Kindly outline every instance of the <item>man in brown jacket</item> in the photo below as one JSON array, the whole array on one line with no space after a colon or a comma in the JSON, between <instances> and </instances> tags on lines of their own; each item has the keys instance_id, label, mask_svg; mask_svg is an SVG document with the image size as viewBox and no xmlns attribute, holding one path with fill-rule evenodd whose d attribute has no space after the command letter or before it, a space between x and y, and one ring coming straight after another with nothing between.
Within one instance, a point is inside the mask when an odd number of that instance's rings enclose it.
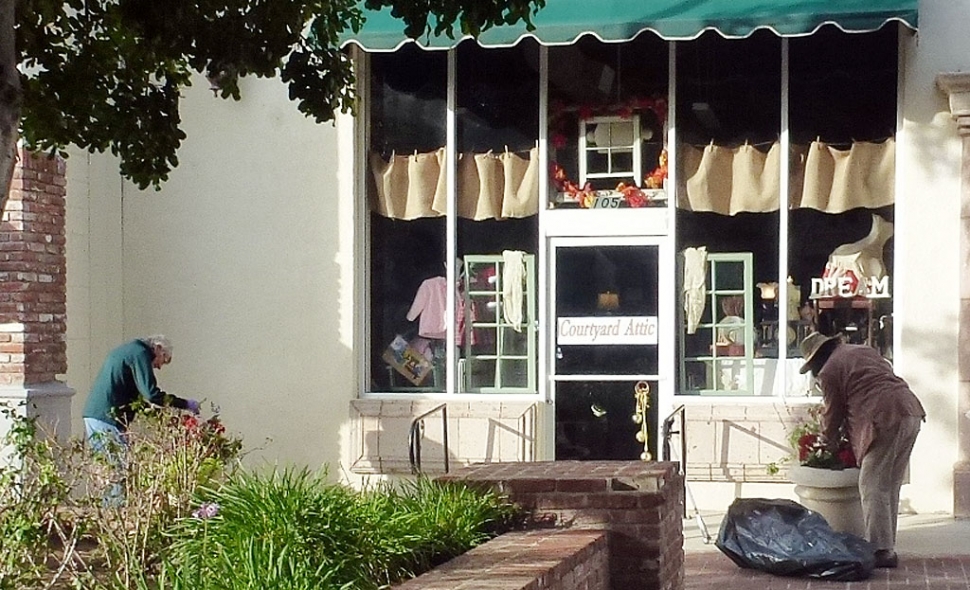
<instances>
[{"instance_id":1,"label":"man in brown jacket","mask_svg":"<svg viewBox=\"0 0 970 590\"><path fill-rule=\"evenodd\" d=\"M824 407L821 417L823 440L830 444L837 444L842 433L846 434L860 467L859 484L867 539L876 547L876 567L896 567L898 559L894 550L900 490L912 450L925 414L924 409L905 381L895 374L891 364L876 350L868 346L843 344L839 336L827 336L813 332L800 345L805 362L800 373L811 370L822 390Z\"/></svg>"}]
</instances>

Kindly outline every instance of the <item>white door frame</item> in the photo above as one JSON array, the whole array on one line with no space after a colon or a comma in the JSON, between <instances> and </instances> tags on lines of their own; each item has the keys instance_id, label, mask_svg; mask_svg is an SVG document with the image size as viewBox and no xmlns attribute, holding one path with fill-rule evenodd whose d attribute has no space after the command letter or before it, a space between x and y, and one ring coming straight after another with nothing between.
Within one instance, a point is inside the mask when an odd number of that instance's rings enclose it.
<instances>
[{"instance_id":1,"label":"white door frame","mask_svg":"<svg viewBox=\"0 0 970 590\"><path fill-rule=\"evenodd\" d=\"M539 350L547 370L540 380L541 392L550 410L550 419L546 420L545 447L552 452L551 458L555 456L555 407L556 383L562 381L605 381L656 380L658 388L655 398L657 405L658 422L651 425L651 431L659 436L661 421L673 410L675 387L676 315L675 310L675 264L673 253L672 237L668 235L638 236L612 236L561 237L547 237L547 260L545 278L547 298L541 303L545 308L546 325L542 329L544 346ZM656 246L658 250L658 375L599 375L559 376L555 375L556 334L557 252L559 248L597 246ZM662 448L658 439L656 448Z\"/></svg>"}]
</instances>

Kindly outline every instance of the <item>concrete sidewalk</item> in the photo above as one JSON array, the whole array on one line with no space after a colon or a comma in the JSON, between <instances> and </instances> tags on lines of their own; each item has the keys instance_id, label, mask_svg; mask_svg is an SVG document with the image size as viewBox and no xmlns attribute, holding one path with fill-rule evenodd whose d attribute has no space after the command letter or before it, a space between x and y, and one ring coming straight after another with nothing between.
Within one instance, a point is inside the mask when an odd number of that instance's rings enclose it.
<instances>
[{"instance_id":1,"label":"concrete sidewalk","mask_svg":"<svg viewBox=\"0 0 970 590\"><path fill-rule=\"evenodd\" d=\"M706 544L696 519L684 520L685 552L685 590L729 589L734 590L805 590L823 588L832 590L891 589L920 588L926 590L967 590L970 586L970 520L955 520L949 515L931 514L927 515L900 515L896 549L900 559L900 566L896 569L877 569L869 580L858 582L834 582L801 578L780 577L754 570L739 568L712 544ZM712 539L716 537L724 513L701 513Z\"/></svg>"}]
</instances>

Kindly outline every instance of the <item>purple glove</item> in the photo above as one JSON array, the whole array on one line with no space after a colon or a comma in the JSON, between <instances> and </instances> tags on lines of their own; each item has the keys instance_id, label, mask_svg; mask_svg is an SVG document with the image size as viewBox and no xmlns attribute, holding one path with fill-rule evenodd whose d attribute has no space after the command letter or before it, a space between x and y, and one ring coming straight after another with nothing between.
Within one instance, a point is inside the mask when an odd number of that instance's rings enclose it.
<instances>
[{"instance_id":1,"label":"purple glove","mask_svg":"<svg viewBox=\"0 0 970 590\"><path fill-rule=\"evenodd\" d=\"M197 400L189 399L186 402L186 409L196 415L200 414L200 404Z\"/></svg>"}]
</instances>

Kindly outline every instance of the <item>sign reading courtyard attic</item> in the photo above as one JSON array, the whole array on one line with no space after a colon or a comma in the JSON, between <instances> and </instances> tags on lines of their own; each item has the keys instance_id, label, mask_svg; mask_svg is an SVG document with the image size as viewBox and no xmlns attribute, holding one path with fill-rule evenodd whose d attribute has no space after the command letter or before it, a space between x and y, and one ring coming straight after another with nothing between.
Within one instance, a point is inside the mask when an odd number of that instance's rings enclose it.
<instances>
[{"instance_id":1,"label":"sign reading courtyard attic","mask_svg":"<svg viewBox=\"0 0 970 590\"><path fill-rule=\"evenodd\" d=\"M628 316L620 317L609 316L605 317L558 317L556 344L561 345L656 345L658 341L658 322L656 316Z\"/></svg>"}]
</instances>

